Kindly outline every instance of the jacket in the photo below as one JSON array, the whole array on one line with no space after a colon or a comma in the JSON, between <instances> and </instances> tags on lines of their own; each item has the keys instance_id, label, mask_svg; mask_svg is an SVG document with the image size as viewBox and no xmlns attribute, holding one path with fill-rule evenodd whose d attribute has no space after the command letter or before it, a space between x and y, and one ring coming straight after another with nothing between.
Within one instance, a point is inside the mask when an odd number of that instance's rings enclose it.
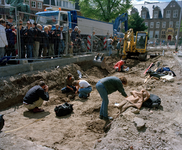
<instances>
[{"instance_id":1,"label":"jacket","mask_svg":"<svg viewBox=\"0 0 182 150\"><path fill-rule=\"evenodd\" d=\"M34 43L33 30L32 29L28 29L26 28L24 33L25 39L25 44L29 45L33 45ZM27 32L27 36L26 34Z\"/></svg>"},{"instance_id":2,"label":"jacket","mask_svg":"<svg viewBox=\"0 0 182 150\"><path fill-rule=\"evenodd\" d=\"M4 46L8 45L7 36L6 37L5 27L1 25L0 26L0 47L6 47Z\"/></svg>"},{"instance_id":3,"label":"jacket","mask_svg":"<svg viewBox=\"0 0 182 150\"><path fill-rule=\"evenodd\" d=\"M6 29L6 33L8 44L9 45L15 45L15 35L12 31L12 29Z\"/></svg>"},{"instance_id":4,"label":"jacket","mask_svg":"<svg viewBox=\"0 0 182 150\"><path fill-rule=\"evenodd\" d=\"M50 100L49 99L49 95L47 91L46 93L43 88L39 85L37 85L33 87L28 91L23 99L23 103L24 102L28 104L34 104L32 103L36 101L40 98L41 98L46 101Z\"/></svg>"},{"instance_id":5,"label":"jacket","mask_svg":"<svg viewBox=\"0 0 182 150\"><path fill-rule=\"evenodd\" d=\"M42 46L45 47L49 48L49 36L46 32L42 31Z\"/></svg>"}]
</instances>

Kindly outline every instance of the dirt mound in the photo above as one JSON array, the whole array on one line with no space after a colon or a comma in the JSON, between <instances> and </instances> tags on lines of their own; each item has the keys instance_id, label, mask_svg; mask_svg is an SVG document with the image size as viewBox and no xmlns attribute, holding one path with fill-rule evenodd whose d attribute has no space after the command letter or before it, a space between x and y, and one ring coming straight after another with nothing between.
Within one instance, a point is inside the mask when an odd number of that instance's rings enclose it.
<instances>
[{"instance_id":1,"label":"dirt mound","mask_svg":"<svg viewBox=\"0 0 182 150\"><path fill-rule=\"evenodd\" d=\"M100 120L90 120L86 122L87 129L91 130L92 132L99 133L104 133L105 121L98 119Z\"/></svg>"},{"instance_id":2,"label":"dirt mound","mask_svg":"<svg viewBox=\"0 0 182 150\"><path fill-rule=\"evenodd\" d=\"M41 80L45 80L48 84L50 89L49 92L50 99L41 106L46 112L36 114L28 111L21 104L18 109L10 108L0 112L4 114L5 125L2 131L5 134L0 134L1 141L0 146L3 149L11 149L11 145L15 144L20 147L26 143L24 140L19 140L19 138L24 139L28 142L33 142L34 145L41 145L55 150L70 149L78 150L79 149L127 149L168 149L170 150L175 149L179 150L182 149L181 139L182 131L181 107L182 81L179 66L172 57L159 57L156 59L150 59L145 62L139 62L135 59L128 59L127 62L130 69L128 72L116 72L112 74L107 73L99 67L95 67L90 63L84 63L80 66L74 64L63 68L58 68L51 71L44 71L28 75L10 77L9 79L2 79L0 83L0 89L1 99L5 97L6 103L14 104L13 98L20 102L27 90L36 84ZM129 97L131 91L134 90L140 91L141 88L150 89L150 93L157 95L161 98L161 105L160 109L154 109L142 108L136 112L129 108L125 112L117 116L120 112L114 105L123 101L124 97L118 91L109 95L108 116L117 117L107 129L107 132L105 129L109 122L99 119L99 112L102 102L101 98L95 87L96 82L105 75L120 76L126 76L128 80L128 86L124 86L125 91ZM64 85L64 79L70 71L78 80L78 75L77 70L80 70L83 75L88 78L83 78L92 84L93 90L87 99L80 99L77 94L74 100L69 100L68 95L61 93L61 89ZM161 80L150 79L145 85L144 82L145 76L143 73L153 61L160 61L162 66L169 65L177 75L175 78L174 82L164 82ZM60 117L56 117L54 110L55 106L62 104L67 101L71 101L69 103L73 104L73 112L66 116ZM112 67L120 59L112 57L108 57L107 63ZM137 124L134 120L137 116L144 124L143 128L139 131ZM1 100L0 107L6 108L7 104L5 106ZM7 137L14 142L6 142ZM6 135L5 131L9 131ZM84 66L82 70L82 65Z\"/></svg>"},{"instance_id":3,"label":"dirt mound","mask_svg":"<svg viewBox=\"0 0 182 150\"><path fill-rule=\"evenodd\" d=\"M49 72L45 71L42 72L38 72L38 74L34 74L27 76L29 75L23 74L22 76L14 77L13 76L6 80L1 79L0 84L0 110L21 102L24 96L29 89L39 83L39 81L44 80L49 87L49 91L50 90L54 88L59 88L64 86L65 77L67 77L68 73L72 73L75 79L79 79L79 74L78 76L77 70L78 70L83 74L81 75L85 75L85 74L79 66L75 64L71 64L73 65L68 65L62 68L56 68L53 70Z\"/></svg>"},{"instance_id":4,"label":"dirt mound","mask_svg":"<svg viewBox=\"0 0 182 150\"><path fill-rule=\"evenodd\" d=\"M98 78L102 78L107 76L108 74L108 72L107 71L102 69L98 67L91 67L93 68L86 70L88 71L85 71L86 74L90 76L94 76Z\"/></svg>"}]
</instances>

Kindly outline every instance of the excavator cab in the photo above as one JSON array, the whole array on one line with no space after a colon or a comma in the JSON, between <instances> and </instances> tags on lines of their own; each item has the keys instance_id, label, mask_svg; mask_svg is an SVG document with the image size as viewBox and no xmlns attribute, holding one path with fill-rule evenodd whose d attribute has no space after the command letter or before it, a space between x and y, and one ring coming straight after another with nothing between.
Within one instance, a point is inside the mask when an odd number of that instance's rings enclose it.
<instances>
[{"instance_id":1,"label":"excavator cab","mask_svg":"<svg viewBox=\"0 0 182 150\"><path fill-rule=\"evenodd\" d=\"M145 32L137 32L136 38L135 42L136 40L136 48L138 51L139 52L144 53L146 49L147 43L147 33Z\"/></svg>"}]
</instances>

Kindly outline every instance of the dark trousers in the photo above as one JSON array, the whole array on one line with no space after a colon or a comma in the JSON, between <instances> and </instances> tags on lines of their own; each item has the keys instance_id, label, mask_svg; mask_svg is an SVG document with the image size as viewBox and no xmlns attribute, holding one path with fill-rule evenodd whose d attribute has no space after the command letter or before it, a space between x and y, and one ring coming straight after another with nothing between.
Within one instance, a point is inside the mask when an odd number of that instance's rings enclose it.
<instances>
[{"instance_id":1,"label":"dark trousers","mask_svg":"<svg viewBox=\"0 0 182 150\"><path fill-rule=\"evenodd\" d=\"M21 44L21 58L25 58L25 45L23 44Z\"/></svg>"},{"instance_id":2,"label":"dark trousers","mask_svg":"<svg viewBox=\"0 0 182 150\"><path fill-rule=\"evenodd\" d=\"M72 90L66 87L65 87L61 89L62 93L65 93L72 92ZM73 88L74 91L76 91L76 87L74 86L68 86L72 88Z\"/></svg>"},{"instance_id":3,"label":"dark trousers","mask_svg":"<svg viewBox=\"0 0 182 150\"><path fill-rule=\"evenodd\" d=\"M7 56L13 55L11 56L16 56L15 46L13 45L8 45L8 48L6 48L6 52Z\"/></svg>"},{"instance_id":4,"label":"dark trousers","mask_svg":"<svg viewBox=\"0 0 182 150\"><path fill-rule=\"evenodd\" d=\"M58 55L59 44L60 40L59 39L55 39L54 46L54 51L55 55Z\"/></svg>"}]
</instances>

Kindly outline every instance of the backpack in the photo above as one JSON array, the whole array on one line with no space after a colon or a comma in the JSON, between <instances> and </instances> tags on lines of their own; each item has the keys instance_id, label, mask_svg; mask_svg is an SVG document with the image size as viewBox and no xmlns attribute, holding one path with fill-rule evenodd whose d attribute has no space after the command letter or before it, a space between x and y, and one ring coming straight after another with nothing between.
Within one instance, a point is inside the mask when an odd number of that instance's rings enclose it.
<instances>
[{"instance_id":1,"label":"backpack","mask_svg":"<svg viewBox=\"0 0 182 150\"><path fill-rule=\"evenodd\" d=\"M151 108L155 107L158 108L159 107L161 103L161 99L156 95L152 94L150 94L150 97L147 101L143 102L142 106L145 107Z\"/></svg>"},{"instance_id":2,"label":"backpack","mask_svg":"<svg viewBox=\"0 0 182 150\"><path fill-rule=\"evenodd\" d=\"M56 116L61 117L59 116L64 116L70 114L73 110L73 106L72 108L73 104L70 104L66 102L67 103L61 104L63 105L56 106L54 110L56 114Z\"/></svg>"}]
</instances>

